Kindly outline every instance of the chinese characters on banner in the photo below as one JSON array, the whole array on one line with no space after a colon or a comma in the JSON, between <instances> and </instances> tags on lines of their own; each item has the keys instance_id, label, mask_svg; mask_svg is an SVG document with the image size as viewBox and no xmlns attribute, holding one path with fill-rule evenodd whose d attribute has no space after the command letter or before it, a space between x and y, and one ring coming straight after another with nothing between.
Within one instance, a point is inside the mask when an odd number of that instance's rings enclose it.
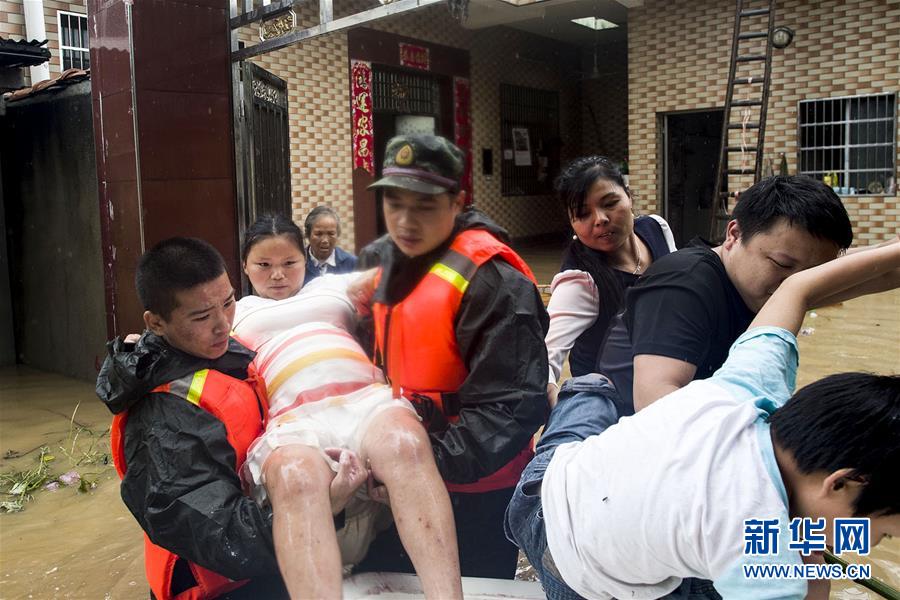
<instances>
[{"instance_id":1,"label":"chinese characters on banner","mask_svg":"<svg viewBox=\"0 0 900 600\"><path fill-rule=\"evenodd\" d=\"M463 152L465 156L465 162L464 171L461 183L461 189L466 191L466 203L470 204L474 201L472 187L472 162L470 108L471 110L470 82L468 78L454 77L454 111L455 129L454 142Z\"/></svg>"},{"instance_id":2,"label":"chinese characters on banner","mask_svg":"<svg viewBox=\"0 0 900 600\"><path fill-rule=\"evenodd\" d=\"M373 175L375 174L374 161L374 136L372 114L372 72L371 63L363 61L353 60L351 70L352 133L353 169L361 168Z\"/></svg>"},{"instance_id":3,"label":"chinese characters on banner","mask_svg":"<svg viewBox=\"0 0 900 600\"><path fill-rule=\"evenodd\" d=\"M744 521L744 556L773 556L779 554L780 519L749 519ZM836 518L834 522L833 553L838 556L845 552L853 552L863 556L868 555L870 551L870 522L868 518ZM794 518L789 522L790 539L787 550L798 551L804 556L808 556L813 552L826 550L826 522L824 518L815 520L808 518Z\"/></svg>"},{"instance_id":4,"label":"chinese characters on banner","mask_svg":"<svg viewBox=\"0 0 900 600\"><path fill-rule=\"evenodd\" d=\"M399 53L400 65L425 70L430 70L430 56L428 48L405 43L399 43Z\"/></svg>"}]
</instances>

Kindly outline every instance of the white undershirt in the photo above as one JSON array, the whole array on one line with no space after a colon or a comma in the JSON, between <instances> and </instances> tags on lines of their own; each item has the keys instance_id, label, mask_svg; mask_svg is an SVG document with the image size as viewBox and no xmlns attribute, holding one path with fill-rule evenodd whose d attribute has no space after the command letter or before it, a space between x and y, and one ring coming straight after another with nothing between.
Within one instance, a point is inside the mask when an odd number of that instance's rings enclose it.
<instances>
[{"instance_id":1,"label":"white undershirt","mask_svg":"<svg viewBox=\"0 0 900 600\"><path fill-rule=\"evenodd\" d=\"M324 260L319 260L310 249L308 252L308 256L313 265L319 268L323 274L324 274L331 269L336 268L336 251L332 250L331 254Z\"/></svg>"}]
</instances>

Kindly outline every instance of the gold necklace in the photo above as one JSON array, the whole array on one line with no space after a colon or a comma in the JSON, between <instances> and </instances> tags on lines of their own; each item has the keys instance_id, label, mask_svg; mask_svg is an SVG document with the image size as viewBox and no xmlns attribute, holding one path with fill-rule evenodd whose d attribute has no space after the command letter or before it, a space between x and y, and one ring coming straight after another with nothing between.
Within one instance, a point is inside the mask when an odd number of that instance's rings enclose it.
<instances>
[{"instance_id":1,"label":"gold necklace","mask_svg":"<svg viewBox=\"0 0 900 600\"><path fill-rule=\"evenodd\" d=\"M636 262L636 266L631 275L637 275L641 272L642 266L640 243L636 235L632 233L633 237L633 242L635 245Z\"/></svg>"}]
</instances>

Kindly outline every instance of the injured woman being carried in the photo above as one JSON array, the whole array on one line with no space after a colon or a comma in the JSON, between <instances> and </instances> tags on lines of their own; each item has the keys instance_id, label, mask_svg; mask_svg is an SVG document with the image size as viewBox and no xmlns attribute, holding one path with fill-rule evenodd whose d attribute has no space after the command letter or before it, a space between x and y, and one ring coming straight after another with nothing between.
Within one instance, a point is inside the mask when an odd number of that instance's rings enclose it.
<instances>
[{"instance_id":1,"label":"injured woman being carried","mask_svg":"<svg viewBox=\"0 0 900 600\"><path fill-rule=\"evenodd\" d=\"M319 277L288 299L239 301L232 336L257 353L254 364L267 392L268 414L266 430L251 446L241 476L258 502L271 502L274 514L273 533L279 566L291 597L340 597L342 567L360 561L378 529L389 526L391 513L428 597L460 598L461 590L454 524L448 495L434 462L429 440L412 406L405 399L395 398L381 371L373 365L351 333L356 327L357 311L347 289L368 275L357 273ZM387 493L373 493L372 479L384 484ZM333 516L343 514L343 526Z\"/></svg>"}]
</instances>

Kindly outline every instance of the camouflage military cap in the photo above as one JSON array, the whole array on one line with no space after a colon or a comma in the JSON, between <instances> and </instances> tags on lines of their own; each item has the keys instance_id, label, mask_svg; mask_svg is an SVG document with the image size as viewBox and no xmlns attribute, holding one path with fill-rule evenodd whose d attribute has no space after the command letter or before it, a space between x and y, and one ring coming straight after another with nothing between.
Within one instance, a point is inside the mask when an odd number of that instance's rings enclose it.
<instances>
[{"instance_id":1,"label":"camouflage military cap","mask_svg":"<svg viewBox=\"0 0 900 600\"><path fill-rule=\"evenodd\" d=\"M464 167L464 154L458 147L443 137L432 135L408 135L393 137L387 144L381 179L370 185L368 189L390 187L405 189L425 194L456 193L459 189Z\"/></svg>"}]
</instances>

